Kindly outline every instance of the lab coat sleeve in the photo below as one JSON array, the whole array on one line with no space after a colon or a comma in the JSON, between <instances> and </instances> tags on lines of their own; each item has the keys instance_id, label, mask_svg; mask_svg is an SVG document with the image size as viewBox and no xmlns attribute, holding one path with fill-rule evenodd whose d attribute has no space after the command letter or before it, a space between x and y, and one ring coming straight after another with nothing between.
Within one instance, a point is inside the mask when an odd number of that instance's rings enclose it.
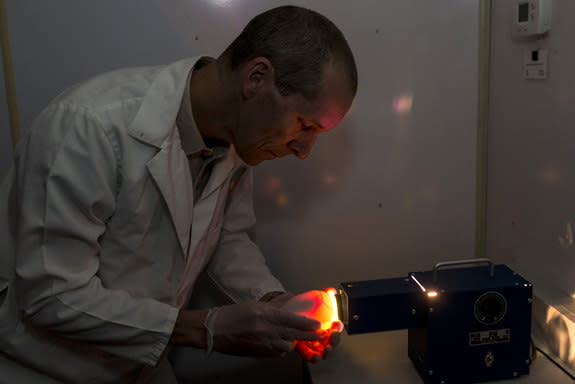
<instances>
[{"instance_id":1,"label":"lab coat sleeve","mask_svg":"<svg viewBox=\"0 0 575 384\"><path fill-rule=\"evenodd\" d=\"M258 246L250 239L248 232L256 223L253 207L253 173L251 168L246 168L234 187L230 191L225 212L219 243L208 266L208 274L220 289L236 302L251 300L258 300L267 293L275 291L281 292L285 291L281 283L272 275Z\"/></svg>"},{"instance_id":2,"label":"lab coat sleeve","mask_svg":"<svg viewBox=\"0 0 575 384\"><path fill-rule=\"evenodd\" d=\"M87 108L68 105L56 105L48 108L38 118L32 131L17 154L19 200L18 229L16 264L16 285L19 305L27 321L34 326L56 333L63 337L78 340L115 355L149 365L155 365L168 343L178 312L176 308L149 298L135 298L124 291L105 288L98 276L100 247L99 238L106 232L106 222L115 211L115 196L118 177L118 142L110 131Z\"/></svg>"}]
</instances>

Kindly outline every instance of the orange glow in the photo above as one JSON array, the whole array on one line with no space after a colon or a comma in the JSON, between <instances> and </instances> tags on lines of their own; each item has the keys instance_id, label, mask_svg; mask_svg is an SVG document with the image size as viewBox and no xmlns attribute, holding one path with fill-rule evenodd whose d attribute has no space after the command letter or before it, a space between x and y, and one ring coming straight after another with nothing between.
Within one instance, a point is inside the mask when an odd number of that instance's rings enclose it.
<instances>
[{"instance_id":1,"label":"orange glow","mask_svg":"<svg viewBox=\"0 0 575 384\"><path fill-rule=\"evenodd\" d=\"M333 322L335 322L339 321L338 308L336 297L336 290L333 288L326 288L327 292L331 300L331 317L329 321L329 328L331 328ZM322 329L323 327L324 323L323 325L322 323Z\"/></svg>"},{"instance_id":2,"label":"orange glow","mask_svg":"<svg viewBox=\"0 0 575 384\"><path fill-rule=\"evenodd\" d=\"M337 344L337 338L333 337L342 332L344 327L338 316L338 306L336 296L337 291L333 288L327 288L323 290L318 290L308 291L293 297L282 308L292 311L304 316L312 318L320 322L320 330L316 331L322 334L320 341L310 341L296 340L295 348L305 360L314 362L324 357L326 352L330 350L333 346Z\"/></svg>"},{"instance_id":3,"label":"orange glow","mask_svg":"<svg viewBox=\"0 0 575 384\"><path fill-rule=\"evenodd\" d=\"M331 329L333 321L338 321L337 303L335 297L335 289L331 288L320 291L315 291L316 293L314 300L315 304L306 315L315 319L322 323L321 329L326 330Z\"/></svg>"},{"instance_id":4,"label":"orange glow","mask_svg":"<svg viewBox=\"0 0 575 384\"><path fill-rule=\"evenodd\" d=\"M435 291L430 291L427 293L428 297L434 297L438 296L438 293Z\"/></svg>"},{"instance_id":5,"label":"orange glow","mask_svg":"<svg viewBox=\"0 0 575 384\"><path fill-rule=\"evenodd\" d=\"M306 292L296 296L284 306L284 308L308 317L318 320L321 324L321 330L328 330L333 328L334 322L339 324L339 320L337 303L335 295L337 291L333 288L327 288L323 290L314 290Z\"/></svg>"}]
</instances>

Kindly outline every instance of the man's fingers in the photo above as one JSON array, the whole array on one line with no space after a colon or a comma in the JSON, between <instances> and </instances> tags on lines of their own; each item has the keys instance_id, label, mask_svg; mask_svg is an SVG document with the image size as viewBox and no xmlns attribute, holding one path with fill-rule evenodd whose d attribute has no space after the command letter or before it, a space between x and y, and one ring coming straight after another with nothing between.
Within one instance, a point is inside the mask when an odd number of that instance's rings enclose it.
<instances>
[{"instance_id":1,"label":"man's fingers","mask_svg":"<svg viewBox=\"0 0 575 384\"><path fill-rule=\"evenodd\" d=\"M308 342L298 342L296 346L297 351L306 361L314 363L322 359L322 354L317 351L310 346Z\"/></svg>"},{"instance_id":2,"label":"man's fingers","mask_svg":"<svg viewBox=\"0 0 575 384\"><path fill-rule=\"evenodd\" d=\"M321 329L321 322L312 318L304 316L288 311L280 309L276 309L274 318L276 323L285 327L307 331L312 331Z\"/></svg>"},{"instance_id":3,"label":"man's fingers","mask_svg":"<svg viewBox=\"0 0 575 384\"><path fill-rule=\"evenodd\" d=\"M328 344L333 347L336 347L340 342L341 337L341 333L337 332L332 332L329 338Z\"/></svg>"},{"instance_id":4,"label":"man's fingers","mask_svg":"<svg viewBox=\"0 0 575 384\"><path fill-rule=\"evenodd\" d=\"M325 349L325 344L321 342L317 341L319 342L310 342L308 343L309 347L318 353L322 356L323 356Z\"/></svg>"},{"instance_id":5,"label":"man's fingers","mask_svg":"<svg viewBox=\"0 0 575 384\"><path fill-rule=\"evenodd\" d=\"M285 328L282 327L279 333L282 339L292 341L307 341L312 342L321 340L326 337L316 331L303 331L295 329Z\"/></svg>"},{"instance_id":6,"label":"man's fingers","mask_svg":"<svg viewBox=\"0 0 575 384\"><path fill-rule=\"evenodd\" d=\"M274 350L279 352L279 354L284 354L293 350L296 344L292 341L283 340L279 339L281 340L273 340L272 342L272 346Z\"/></svg>"},{"instance_id":7,"label":"man's fingers","mask_svg":"<svg viewBox=\"0 0 575 384\"><path fill-rule=\"evenodd\" d=\"M335 321L332 323L331 330L333 330L334 332L341 333L344 329L344 325L341 321L337 320L339 321Z\"/></svg>"}]
</instances>

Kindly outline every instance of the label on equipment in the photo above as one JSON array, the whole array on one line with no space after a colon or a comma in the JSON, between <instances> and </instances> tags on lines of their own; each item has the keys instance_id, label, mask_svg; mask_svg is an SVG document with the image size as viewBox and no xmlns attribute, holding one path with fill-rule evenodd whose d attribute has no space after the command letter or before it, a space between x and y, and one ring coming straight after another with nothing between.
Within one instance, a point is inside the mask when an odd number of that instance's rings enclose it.
<instances>
[{"instance_id":1,"label":"label on equipment","mask_svg":"<svg viewBox=\"0 0 575 384\"><path fill-rule=\"evenodd\" d=\"M507 329L491 330L486 331L470 332L469 335L469 346L475 346L486 345L502 343L510 342L510 330L508 327Z\"/></svg>"}]
</instances>

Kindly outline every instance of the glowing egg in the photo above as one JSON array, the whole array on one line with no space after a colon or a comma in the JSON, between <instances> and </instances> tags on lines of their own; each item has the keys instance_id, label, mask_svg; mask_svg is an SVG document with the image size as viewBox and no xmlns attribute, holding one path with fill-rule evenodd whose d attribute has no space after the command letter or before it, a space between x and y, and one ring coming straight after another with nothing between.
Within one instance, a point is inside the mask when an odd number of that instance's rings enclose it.
<instances>
[{"instance_id":1,"label":"glowing egg","mask_svg":"<svg viewBox=\"0 0 575 384\"><path fill-rule=\"evenodd\" d=\"M328 288L323 290L316 290L305 292L290 299L283 308L305 316L313 318L321 322L321 329L326 330L332 328L333 323L339 321L337 303L335 296L336 292L334 288Z\"/></svg>"}]
</instances>

